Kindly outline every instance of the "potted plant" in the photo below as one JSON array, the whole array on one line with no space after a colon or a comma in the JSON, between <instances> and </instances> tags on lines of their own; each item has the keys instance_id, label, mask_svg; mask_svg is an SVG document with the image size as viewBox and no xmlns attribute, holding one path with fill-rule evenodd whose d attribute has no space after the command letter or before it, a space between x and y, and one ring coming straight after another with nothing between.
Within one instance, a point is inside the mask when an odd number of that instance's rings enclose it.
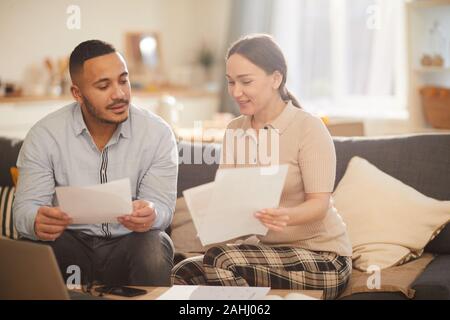
<instances>
[{"instance_id":1,"label":"potted plant","mask_svg":"<svg viewBox=\"0 0 450 320\"><path fill-rule=\"evenodd\" d=\"M208 46L205 45L204 44L199 52L197 59L199 64L200 64L204 71L205 77L206 82L212 81L211 80L212 74L212 68L214 64L215 60L214 55L212 51Z\"/></svg>"}]
</instances>

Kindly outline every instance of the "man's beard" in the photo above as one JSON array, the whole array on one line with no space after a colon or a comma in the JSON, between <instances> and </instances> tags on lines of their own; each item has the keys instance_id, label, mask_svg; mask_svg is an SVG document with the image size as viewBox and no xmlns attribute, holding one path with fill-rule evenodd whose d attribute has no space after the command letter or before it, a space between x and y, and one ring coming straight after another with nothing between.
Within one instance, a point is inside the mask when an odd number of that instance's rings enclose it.
<instances>
[{"instance_id":1,"label":"man's beard","mask_svg":"<svg viewBox=\"0 0 450 320\"><path fill-rule=\"evenodd\" d=\"M89 114L93 117L100 122L108 124L119 124L126 121L128 117L118 121L111 120L101 117L95 108L89 101L85 96L82 96L83 103L85 106ZM129 104L129 100L121 99L115 101L111 104L106 107L106 109L113 107L118 104L122 104L124 103L128 105Z\"/></svg>"}]
</instances>

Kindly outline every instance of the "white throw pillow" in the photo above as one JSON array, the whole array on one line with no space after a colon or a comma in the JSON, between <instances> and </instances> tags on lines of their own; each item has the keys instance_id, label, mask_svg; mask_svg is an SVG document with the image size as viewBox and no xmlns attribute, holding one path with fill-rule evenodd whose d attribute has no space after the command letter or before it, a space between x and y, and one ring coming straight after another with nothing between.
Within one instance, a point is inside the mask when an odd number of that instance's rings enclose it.
<instances>
[{"instance_id":1,"label":"white throw pillow","mask_svg":"<svg viewBox=\"0 0 450 320\"><path fill-rule=\"evenodd\" d=\"M353 267L365 272L370 265L377 266L382 269L401 264L413 258L421 255L426 244L435 237L450 220L450 201L441 201L425 196L411 187L383 172L367 161L359 157L353 157L349 163L346 171L333 194L335 205L347 226L353 249Z\"/></svg>"}]
</instances>

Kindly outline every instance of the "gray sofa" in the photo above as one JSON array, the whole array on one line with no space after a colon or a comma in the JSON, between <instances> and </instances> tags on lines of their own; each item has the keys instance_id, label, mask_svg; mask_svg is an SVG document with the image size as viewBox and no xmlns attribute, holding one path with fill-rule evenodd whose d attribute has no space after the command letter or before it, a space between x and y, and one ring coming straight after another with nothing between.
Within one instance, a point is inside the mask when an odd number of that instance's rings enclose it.
<instances>
[{"instance_id":1,"label":"gray sofa","mask_svg":"<svg viewBox=\"0 0 450 320\"><path fill-rule=\"evenodd\" d=\"M334 138L337 156L337 167L336 186L344 174L349 160L356 155L366 159L382 170L426 195L439 200L450 200L450 135L431 135L418 135L372 138ZM447 225L438 236L426 246L425 251L437 255L434 259L413 283L412 288L416 291L414 299L450 299L450 225ZM214 180L218 164L199 164L179 163L178 196L181 197L183 190ZM12 182L9 173L9 167L14 166L21 144L20 140L14 143L10 139L0 138L0 186L10 186ZM218 159L220 155L220 145L214 144L187 144L181 141L179 145L180 155L187 159L186 155L193 155L197 152L206 152ZM378 292L354 294L344 299L407 299L402 293L392 292ZM2 233L9 227L2 225Z\"/></svg>"},{"instance_id":2,"label":"gray sofa","mask_svg":"<svg viewBox=\"0 0 450 320\"><path fill-rule=\"evenodd\" d=\"M359 156L366 159L383 171L428 196L440 200L450 200L450 135L429 134L431 135L415 135L369 138L334 138L337 157L337 169L335 187L343 176L349 161L353 156ZM411 287L416 291L413 299L445 299L450 300L450 223L441 232L441 233L426 246L425 251L437 255L434 259L413 283ZM178 196L182 197L182 191L189 188L212 181L218 168L218 164L191 164L181 163L179 167ZM220 145L214 144L193 144L179 143L180 155L184 152L193 155L201 150L218 158L220 153ZM369 299L373 300L384 299L408 299L401 292L366 292L353 294L343 299Z\"/></svg>"}]
</instances>

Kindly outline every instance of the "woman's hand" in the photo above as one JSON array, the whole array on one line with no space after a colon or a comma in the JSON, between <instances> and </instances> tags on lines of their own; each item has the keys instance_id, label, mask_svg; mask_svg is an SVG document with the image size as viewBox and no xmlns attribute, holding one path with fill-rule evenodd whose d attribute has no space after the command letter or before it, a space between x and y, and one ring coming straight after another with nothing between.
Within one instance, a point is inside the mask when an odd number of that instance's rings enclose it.
<instances>
[{"instance_id":1,"label":"woman's hand","mask_svg":"<svg viewBox=\"0 0 450 320\"><path fill-rule=\"evenodd\" d=\"M288 224L290 218L288 214L288 208L276 208L262 209L255 213L255 217L261 221L268 229L275 231L282 231Z\"/></svg>"}]
</instances>

